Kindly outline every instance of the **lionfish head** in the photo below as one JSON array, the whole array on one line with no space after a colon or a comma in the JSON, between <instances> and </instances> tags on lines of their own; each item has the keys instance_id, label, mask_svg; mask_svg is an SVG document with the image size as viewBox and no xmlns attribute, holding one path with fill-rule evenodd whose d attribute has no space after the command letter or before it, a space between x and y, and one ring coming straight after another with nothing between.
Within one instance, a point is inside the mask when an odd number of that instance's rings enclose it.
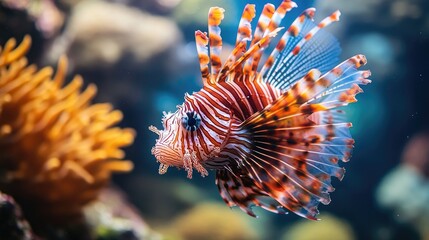
<instances>
[{"instance_id":1,"label":"lionfish head","mask_svg":"<svg viewBox=\"0 0 429 240\"><path fill-rule=\"evenodd\" d=\"M155 145L152 149L152 153L160 164L159 169L159 174L165 174L169 166L183 167L183 163L184 164L182 155L181 147L177 138L176 134L181 131L180 126L180 114L178 110L174 113L169 113L163 112L162 124L164 129L160 130L153 126L150 126L148 129L159 135Z\"/></svg>"},{"instance_id":2,"label":"lionfish head","mask_svg":"<svg viewBox=\"0 0 429 240\"><path fill-rule=\"evenodd\" d=\"M175 113L165 112L163 114L162 122L164 130L160 130L153 126L149 126L149 130L159 135L155 145L152 149L152 153L160 164L159 169L159 174L165 174L169 166L173 166L181 168L188 168L187 164L185 160L190 153L182 147L184 147L182 139L185 132L192 132L198 129L200 125L201 119L198 113L194 111L184 111L182 106L178 106L178 109Z\"/></svg>"}]
</instances>

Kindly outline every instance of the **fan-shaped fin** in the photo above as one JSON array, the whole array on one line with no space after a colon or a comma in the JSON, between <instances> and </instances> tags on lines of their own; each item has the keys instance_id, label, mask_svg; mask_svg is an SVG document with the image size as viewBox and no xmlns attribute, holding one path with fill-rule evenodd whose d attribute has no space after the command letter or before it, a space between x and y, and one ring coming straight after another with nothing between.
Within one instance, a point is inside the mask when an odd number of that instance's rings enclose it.
<instances>
[{"instance_id":1,"label":"fan-shaped fin","mask_svg":"<svg viewBox=\"0 0 429 240\"><path fill-rule=\"evenodd\" d=\"M318 203L328 204L330 201L329 192L335 191L331 184L331 177L343 178L345 172L344 168L338 166L339 161L349 161L354 142L349 131L351 124L345 121L344 113L333 108L344 105L352 101L360 88L356 85L369 83L367 71L357 71L357 68L366 63L365 57L360 54L344 62L320 77L320 72L316 70L311 71L296 83L278 99L261 111L256 113L240 125L240 132L247 132L250 143L243 143L248 149L248 155L240 161L242 168L240 173L235 172L235 176L246 176L254 181L258 189L251 192L262 192L286 208L301 216L311 219L316 219ZM245 196L248 192L242 192Z\"/></svg>"},{"instance_id":2,"label":"fan-shaped fin","mask_svg":"<svg viewBox=\"0 0 429 240\"><path fill-rule=\"evenodd\" d=\"M272 52L265 63L262 69L262 72L265 72L272 67L273 63L278 64L275 60L282 51L286 48L285 53L291 52L291 46L294 45L301 40L305 32L309 32L309 26L314 27L313 19L315 11L315 8L309 8L304 11L300 16L296 18L289 28L283 35L279 41L276 47Z\"/></svg>"},{"instance_id":3,"label":"fan-shaped fin","mask_svg":"<svg viewBox=\"0 0 429 240\"><path fill-rule=\"evenodd\" d=\"M250 47L241 57L234 61L232 61L233 57L232 56L240 53L240 50L245 49L245 42L240 42L238 46L234 50L231 54L226 63L222 68L218 77L217 82L222 81L228 77L231 81L239 81L242 73L237 73L241 75L235 75L237 68L241 69L242 64L251 56L256 52L265 47L269 44L270 39L276 36L277 34L283 28L278 28L268 34L258 41L258 43Z\"/></svg>"},{"instance_id":4,"label":"fan-shaped fin","mask_svg":"<svg viewBox=\"0 0 429 240\"><path fill-rule=\"evenodd\" d=\"M327 89L308 101L309 106L318 104L328 109L341 106L344 106L351 102L356 102L355 95L363 91L358 85L366 85L372 81L367 78L371 75L371 71L358 71L357 69L362 65L366 64L366 59L364 55L357 55L348 59L320 78L319 81L326 84L330 84Z\"/></svg>"},{"instance_id":5,"label":"fan-shaped fin","mask_svg":"<svg viewBox=\"0 0 429 240\"><path fill-rule=\"evenodd\" d=\"M231 68L227 73L227 74L231 73L232 70L236 69L237 66L242 65L244 61L245 61L256 52L266 47L269 43L271 38L275 37L280 30L282 30L282 28L278 28L270 32L259 41L258 42L258 43L250 47L248 51L247 51L236 61L234 63L231 67Z\"/></svg>"},{"instance_id":6,"label":"fan-shaped fin","mask_svg":"<svg viewBox=\"0 0 429 240\"><path fill-rule=\"evenodd\" d=\"M251 208L253 206L259 206L266 210L274 213L283 214L287 213L284 207L273 199L268 196L265 192L258 188L253 179L246 177L245 170L239 168L235 166L233 168L221 170L217 170L216 175L216 183L221 196L225 202L230 207L237 206L249 215L255 217L256 215Z\"/></svg>"},{"instance_id":7,"label":"fan-shaped fin","mask_svg":"<svg viewBox=\"0 0 429 240\"><path fill-rule=\"evenodd\" d=\"M273 31L278 28L282 20L285 16L287 12L296 7L297 7L296 3L290 0L284 0L275 11L272 15L272 8L270 5L266 5L262 14L259 23L258 21L258 27L261 32L257 31L258 36L254 38L261 38L265 36ZM252 63L252 70L256 72L264 48L261 48L260 50L254 53ZM251 42L251 46L258 43L258 41ZM267 20L265 16L268 16L271 15L269 22ZM270 45L270 39L267 40L266 46ZM268 22L268 24L265 28L265 24ZM261 27L259 24L261 22Z\"/></svg>"},{"instance_id":8,"label":"fan-shaped fin","mask_svg":"<svg viewBox=\"0 0 429 240\"><path fill-rule=\"evenodd\" d=\"M338 20L340 15L339 11L335 12L330 16L321 21L317 26L311 21L314 14L314 9L307 9L301 16L296 19L289 29L283 36L276 48L273 51L267 61L262 68L260 73L267 82L281 89L286 89L308 72L312 68L317 68L323 73L334 67L338 60L341 50L337 41L330 33L322 29L331 23Z\"/></svg>"},{"instance_id":9,"label":"fan-shaped fin","mask_svg":"<svg viewBox=\"0 0 429 240\"><path fill-rule=\"evenodd\" d=\"M353 141L350 136L349 130L350 124L341 122L340 112L325 111L318 113L313 113L311 117L307 114L298 111L294 114L289 114L283 110L277 111L285 106L283 101L278 103L282 106L275 105L271 106L276 114L267 116L262 113L252 117L259 119L253 123L252 121L242 126L243 130L247 131L251 140L249 155L242 161L250 179L253 179L258 187L270 197L287 209L301 216L311 219L316 219L318 203L328 204L330 200L329 195L334 189L331 184L331 175L342 180L345 170L337 165L340 160L346 160L350 157Z\"/></svg>"}]
</instances>

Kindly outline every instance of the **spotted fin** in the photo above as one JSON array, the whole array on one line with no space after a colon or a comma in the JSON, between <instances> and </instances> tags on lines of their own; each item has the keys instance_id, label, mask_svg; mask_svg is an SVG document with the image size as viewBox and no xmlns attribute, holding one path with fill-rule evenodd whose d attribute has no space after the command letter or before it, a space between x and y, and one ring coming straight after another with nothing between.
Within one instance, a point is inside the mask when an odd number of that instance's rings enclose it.
<instances>
[{"instance_id":1,"label":"spotted fin","mask_svg":"<svg viewBox=\"0 0 429 240\"><path fill-rule=\"evenodd\" d=\"M357 85L365 85L372 82L368 78L371 74L371 72L367 70L359 71L356 69L365 64L367 60L364 55L357 55L351 58L350 58L322 76L318 81L330 87L320 92L306 103L309 106L318 104L328 109L347 105L349 103L357 101L355 95L362 92L362 89Z\"/></svg>"},{"instance_id":2,"label":"spotted fin","mask_svg":"<svg viewBox=\"0 0 429 240\"><path fill-rule=\"evenodd\" d=\"M264 35L268 34L268 33L273 31L278 28L282 20L285 16L287 12L296 7L297 7L296 3L290 0L283 0L272 16L269 24L267 28L264 33Z\"/></svg>"},{"instance_id":3,"label":"spotted fin","mask_svg":"<svg viewBox=\"0 0 429 240\"><path fill-rule=\"evenodd\" d=\"M251 40L252 36L251 22L255 16L255 5L253 4L247 4L244 9L242 15L241 19L239 23L239 27L237 32L236 45L243 41L247 41Z\"/></svg>"},{"instance_id":4,"label":"spotted fin","mask_svg":"<svg viewBox=\"0 0 429 240\"><path fill-rule=\"evenodd\" d=\"M247 4L244 9L242 15L237 33L236 43L235 48L225 64L229 66L242 56L246 51L247 42L252 40L252 33L251 22L255 16L255 4ZM234 76L238 76L241 75L243 70L241 64L235 68L235 72ZM232 79L233 77L229 78Z\"/></svg>"},{"instance_id":5,"label":"spotted fin","mask_svg":"<svg viewBox=\"0 0 429 240\"><path fill-rule=\"evenodd\" d=\"M258 22L258 26L254 35L254 39L247 50L245 40L249 40L245 36L251 36L251 31L250 20L252 20L255 14L253 5L246 5L239 25L239 29L235 48L223 67L221 68L219 76L217 78L217 82L228 80L233 81L239 81L243 79L243 75L246 78L254 78L255 72L251 71L253 65L256 70L261 55L263 51L270 43L272 39L282 28L278 27L288 11L297 6L292 0L283 0L279 7L273 12L273 6L267 4ZM246 61L248 65L246 68Z\"/></svg>"},{"instance_id":6,"label":"spotted fin","mask_svg":"<svg viewBox=\"0 0 429 240\"><path fill-rule=\"evenodd\" d=\"M258 20L257 26L255 30L254 36L251 43L251 46L258 42L262 37L270 22L271 18L275 11L275 6L271 4L266 4L264 7L262 12ZM258 64L262 54L262 51L259 51L249 58L246 62L244 68L244 73L246 74L250 74L256 72Z\"/></svg>"},{"instance_id":7,"label":"spotted fin","mask_svg":"<svg viewBox=\"0 0 429 240\"><path fill-rule=\"evenodd\" d=\"M280 89L287 89L297 80L304 76L311 68L317 68L323 73L331 69L337 64L341 50L338 41L328 32L323 29L332 23L339 20L340 12L336 11L316 25L313 20L315 9L311 8L306 10L295 20L284 34L275 48L268 58L261 70L260 73L266 81Z\"/></svg>"},{"instance_id":8,"label":"spotted fin","mask_svg":"<svg viewBox=\"0 0 429 240\"><path fill-rule=\"evenodd\" d=\"M207 33L204 33L199 30L195 32L196 47L197 49L200 66L201 75L203 80L203 84L206 85L210 80L209 64L210 62L208 49L207 45L209 40L207 36Z\"/></svg>"},{"instance_id":9,"label":"spotted fin","mask_svg":"<svg viewBox=\"0 0 429 240\"><path fill-rule=\"evenodd\" d=\"M224 9L217 7L213 7L209 9L208 23L209 37L210 56L211 68L211 74L215 79L218 74L220 70L222 65L220 57L220 54L222 50L222 44L221 29L219 26L224 17Z\"/></svg>"},{"instance_id":10,"label":"spotted fin","mask_svg":"<svg viewBox=\"0 0 429 240\"><path fill-rule=\"evenodd\" d=\"M250 178L254 179L260 189L287 209L301 216L315 220L318 213L317 208L318 203L329 204L330 200L329 192L335 191L330 181L332 176L342 179L346 170L338 166L339 160L347 161L351 155L351 151L353 142L348 129L352 125L338 121L341 117L339 112L326 111L322 114L316 114L315 118L323 118L325 122L315 123L307 114L300 114L287 120L276 120L276 115L269 117L264 121L260 121L258 125L247 124L246 128L252 140L251 150L244 164Z\"/></svg>"},{"instance_id":11,"label":"spotted fin","mask_svg":"<svg viewBox=\"0 0 429 240\"><path fill-rule=\"evenodd\" d=\"M222 41L220 24L224 16L224 9L217 7L210 8L208 19L208 36L200 31L196 31L196 41L200 62L200 66L204 85L227 81L258 80L262 79L281 90L285 90L302 77L312 68L317 68L323 74L336 64L341 50L337 41L333 36L324 30L325 27L339 20L340 12L335 12L317 24L313 23L314 8L307 9L295 20L281 38L258 73L258 66L263 52L269 45L276 34L281 30L280 24L286 13L298 6L292 0L283 0L279 7L275 9L273 5L269 4L265 5L252 38L251 22L255 16L255 8L253 4L247 4L243 12L238 29L235 47L223 66L220 57L222 46ZM250 46L246 43L251 40Z\"/></svg>"},{"instance_id":12,"label":"spotted fin","mask_svg":"<svg viewBox=\"0 0 429 240\"><path fill-rule=\"evenodd\" d=\"M278 99L261 111L255 114L241 124L240 131L247 134L247 142L242 144L248 148L247 156L239 161L240 170L231 169L234 176L245 176L237 180L227 180L226 172L220 178L226 186L220 188L224 198L228 202L239 206L251 215L248 209L252 201L261 197L267 196L283 207L301 216L315 220L318 213L317 207L319 203L329 204L330 200L329 192L335 191L330 181L332 176L342 180L345 170L337 164L341 161L345 162L350 159L354 141L350 134L351 123L347 122L343 111L334 109L355 101L355 95L361 91L357 85L369 83L367 71L358 71L357 68L366 63L364 55L357 55L344 62L322 76L319 71L313 70L297 82ZM240 181L247 178L251 180L257 188L252 188ZM273 205L266 205L273 209ZM237 186L241 191L235 190Z\"/></svg>"},{"instance_id":13,"label":"spotted fin","mask_svg":"<svg viewBox=\"0 0 429 240\"><path fill-rule=\"evenodd\" d=\"M268 34L276 30L285 16L287 12L298 6L296 3L290 0L284 0L277 8L273 13L272 11L274 7L270 5L265 5L264 9L258 22L257 28L255 32L255 40L250 44L253 46L258 43L259 39L261 39ZM260 50L255 52L251 57L252 60L249 60L247 64L252 64L251 67L252 71L251 74L253 74L257 69L258 64L264 49L265 48L261 48ZM270 44L271 40L272 39L268 39L266 46ZM269 17L269 20L266 18ZM246 70L246 66L244 69Z\"/></svg>"},{"instance_id":14,"label":"spotted fin","mask_svg":"<svg viewBox=\"0 0 429 240\"><path fill-rule=\"evenodd\" d=\"M242 64L254 54L264 48L268 46L270 39L275 37L282 28L278 28L268 34L261 39L254 45L249 48L244 54L240 54L241 56L236 61L231 61L231 57L227 60L226 64L222 67L221 72L217 79L217 83L227 78L234 79L230 81L238 81L242 74L236 75L233 73L237 73L236 68L241 69ZM238 53L241 49L245 49L244 42L240 42L238 46L233 50L232 55Z\"/></svg>"},{"instance_id":15,"label":"spotted fin","mask_svg":"<svg viewBox=\"0 0 429 240\"><path fill-rule=\"evenodd\" d=\"M268 196L269 195L259 188L252 178L245 176L244 170L235 166L229 169L217 170L216 175L216 184L222 198L229 207L238 206L242 210L252 217L257 217L250 207L254 206L259 206L268 211L279 214L283 214L287 213L286 209L278 202Z\"/></svg>"}]
</instances>

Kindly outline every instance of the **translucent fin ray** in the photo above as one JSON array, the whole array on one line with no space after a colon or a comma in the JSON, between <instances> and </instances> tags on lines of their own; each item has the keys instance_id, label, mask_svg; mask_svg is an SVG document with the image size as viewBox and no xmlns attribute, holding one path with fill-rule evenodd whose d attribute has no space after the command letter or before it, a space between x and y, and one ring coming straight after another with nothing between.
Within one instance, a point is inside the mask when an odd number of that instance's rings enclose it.
<instances>
[{"instance_id":1,"label":"translucent fin ray","mask_svg":"<svg viewBox=\"0 0 429 240\"><path fill-rule=\"evenodd\" d=\"M332 109L353 102L354 96L360 89L356 84L365 84L370 81L365 78L369 76L368 71L357 71L358 68L366 63L364 55L358 55L347 60L323 75L316 69L310 71L279 98L260 112L254 114L240 125L240 129L248 134L251 144L247 144L249 152L245 159L241 160L249 178L253 179L259 188L285 208L301 216L315 220L318 213L317 207L319 202L327 205L330 201L329 192L335 191L331 184L331 177L342 179L345 173L344 169L337 164L341 161L345 162L350 159L354 143L349 130L352 125L345 120L343 111Z\"/></svg>"},{"instance_id":2,"label":"translucent fin ray","mask_svg":"<svg viewBox=\"0 0 429 240\"><path fill-rule=\"evenodd\" d=\"M317 26L313 23L312 19L315 9L307 9L301 16L296 19L289 29L283 36L276 48L273 51L267 61L262 68L260 73L267 82L281 89L286 89L298 79L308 72L312 68L318 68L322 73L334 67L337 62L341 50L337 41L331 34L322 29L338 19L341 14L337 11L323 20Z\"/></svg>"},{"instance_id":3,"label":"translucent fin ray","mask_svg":"<svg viewBox=\"0 0 429 240\"><path fill-rule=\"evenodd\" d=\"M202 77L203 83L205 86L209 80L210 82L210 78L209 65L210 61L208 49L207 45L209 40L206 33L204 33L199 30L195 32L196 47L197 49L200 66L201 75Z\"/></svg>"},{"instance_id":4,"label":"translucent fin ray","mask_svg":"<svg viewBox=\"0 0 429 240\"><path fill-rule=\"evenodd\" d=\"M256 214L252 211L251 206L259 206L271 212L281 214L285 214L286 210L277 202L271 198L263 191L258 188L253 179L246 177L238 178L237 175L242 175L244 171L234 166L233 169L227 170L217 170L216 175L216 184L222 198L229 207L237 206L246 213L251 216L256 217Z\"/></svg>"},{"instance_id":5,"label":"translucent fin ray","mask_svg":"<svg viewBox=\"0 0 429 240\"><path fill-rule=\"evenodd\" d=\"M219 26L224 17L224 9L217 7L213 7L209 9L208 23L210 52L211 70L211 74L215 79L218 74L222 65L220 55L222 49L222 45L221 30Z\"/></svg>"},{"instance_id":6,"label":"translucent fin ray","mask_svg":"<svg viewBox=\"0 0 429 240\"><path fill-rule=\"evenodd\" d=\"M250 46L252 46L256 43L262 38L264 33L267 28L271 18L275 11L275 6L271 4L266 4L264 7L262 12L258 20L257 26ZM246 61L244 68L244 73L247 74L253 74L257 71L257 67L262 54L262 51L258 51L260 52L257 52Z\"/></svg>"},{"instance_id":7,"label":"translucent fin ray","mask_svg":"<svg viewBox=\"0 0 429 240\"><path fill-rule=\"evenodd\" d=\"M240 42L245 41L251 41L252 39L252 35L251 22L255 16L255 5L253 4L247 4L244 9L242 15L241 19L239 23L238 32L237 30L236 47Z\"/></svg>"}]
</instances>

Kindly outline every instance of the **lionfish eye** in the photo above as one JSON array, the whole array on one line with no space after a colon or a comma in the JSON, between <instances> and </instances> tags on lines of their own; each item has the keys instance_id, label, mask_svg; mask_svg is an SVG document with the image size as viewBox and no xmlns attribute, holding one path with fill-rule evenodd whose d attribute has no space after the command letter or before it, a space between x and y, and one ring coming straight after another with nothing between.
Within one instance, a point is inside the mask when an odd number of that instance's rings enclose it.
<instances>
[{"instance_id":1,"label":"lionfish eye","mask_svg":"<svg viewBox=\"0 0 429 240\"><path fill-rule=\"evenodd\" d=\"M200 125L201 119L199 115L199 114L194 111L188 111L185 116L182 117L182 124L184 128L188 131L192 131L190 132L197 130Z\"/></svg>"}]
</instances>

